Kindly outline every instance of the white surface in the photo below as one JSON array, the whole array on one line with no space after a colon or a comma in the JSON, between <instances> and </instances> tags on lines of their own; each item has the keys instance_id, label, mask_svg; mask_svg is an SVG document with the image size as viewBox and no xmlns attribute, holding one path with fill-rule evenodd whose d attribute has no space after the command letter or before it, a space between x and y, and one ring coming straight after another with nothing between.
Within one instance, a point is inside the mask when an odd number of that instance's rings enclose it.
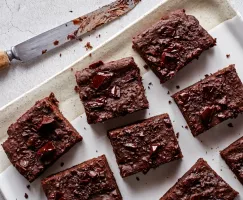
<instances>
[{"instance_id":1,"label":"white surface","mask_svg":"<svg viewBox=\"0 0 243 200\"><path fill-rule=\"evenodd\" d=\"M137 7L126 16L123 17L115 22L92 33L91 35L84 38L83 42L78 42L78 41L60 48L54 52L45 56L41 59L27 64L22 64L16 63L9 69L0 71L0 107L1 107L44 81L60 71L68 65L87 53L84 47L88 40L95 47L102 43L119 31L137 19L152 8L157 4L162 2L165 0L143 0ZM17 44L54 27L79 16L89 12L101 6L114 1L112 0L64 0L66 1L54 0L37 1L35 0L0 0L0 49L6 50L12 46ZM229 0L235 4L235 7L242 10L243 14L243 5L242 0ZM101 38L96 37L101 33ZM62 57L58 56L61 52ZM72 13L68 11L73 11Z\"/></svg>"},{"instance_id":2,"label":"white surface","mask_svg":"<svg viewBox=\"0 0 243 200\"><path fill-rule=\"evenodd\" d=\"M106 154L110 165L125 200L150 200L153 195L153 199L158 199L195 163L198 158L203 157L218 174L240 193L239 199L243 199L243 193L242 186L239 181L235 179L233 174L219 155L219 150L223 149L238 138L243 135L242 116L235 120L229 120L221 124L196 138L193 137L189 130L182 128L186 123L175 103L169 106L168 101L172 99L166 94L169 89L173 94L176 90L176 86L172 81L169 86L161 86L157 77L150 71L143 76L144 82L146 89L151 81L153 85L145 91L151 106L149 110L136 113L123 118L115 119L105 123L91 126L87 124L85 114L71 122L84 138L83 142L76 145L73 149L60 159L38 179L32 184L30 192L26 187L29 183L11 166L0 175L0 187L8 200L16 199L20 200L24 200L24 194L28 193L30 200L41 200L45 199L40 184L40 180L50 174L72 166L86 160L102 154ZM108 139L106 130L135 121L139 119L146 118L166 112L170 114L175 132L180 132L179 142L184 156L182 160L173 162L162 166L155 170L151 170L147 175L139 174L123 179L120 177L118 169L112 149ZM213 73L232 63L235 63L237 71L243 81L243 68L241 67L243 60L242 53L243 37L241 33L243 22L237 16L235 18L220 25L211 31L212 35L217 38L218 45L212 49L204 53L199 60L192 63L183 71L177 76L177 83L183 88L188 86L196 82L206 74ZM234 124L234 128L229 128L227 125L230 121ZM231 55L230 60L225 57L229 52ZM65 163L63 168L59 167L61 162ZM139 183L136 179L136 176L140 178ZM190 140L190 145L187 144Z\"/></svg>"}]
</instances>

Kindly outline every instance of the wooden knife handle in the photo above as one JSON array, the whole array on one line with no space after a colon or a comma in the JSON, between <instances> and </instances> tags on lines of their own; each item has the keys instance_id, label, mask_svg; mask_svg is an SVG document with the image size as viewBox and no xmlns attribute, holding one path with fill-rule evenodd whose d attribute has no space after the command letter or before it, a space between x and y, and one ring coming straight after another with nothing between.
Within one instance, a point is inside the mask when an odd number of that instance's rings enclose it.
<instances>
[{"instance_id":1,"label":"wooden knife handle","mask_svg":"<svg viewBox=\"0 0 243 200\"><path fill-rule=\"evenodd\" d=\"M10 61L6 52L2 51L0 51L0 70L4 68L9 66L10 65Z\"/></svg>"}]
</instances>

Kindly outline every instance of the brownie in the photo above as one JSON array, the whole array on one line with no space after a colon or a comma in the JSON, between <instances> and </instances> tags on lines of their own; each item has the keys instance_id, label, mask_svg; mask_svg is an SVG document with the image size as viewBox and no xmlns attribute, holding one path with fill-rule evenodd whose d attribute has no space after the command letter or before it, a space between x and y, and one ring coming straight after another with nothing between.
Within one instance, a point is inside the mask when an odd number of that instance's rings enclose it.
<instances>
[{"instance_id":1,"label":"brownie","mask_svg":"<svg viewBox=\"0 0 243 200\"><path fill-rule=\"evenodd\" d=\"M159 200L176 200L180 199L187 200L225 200L232 200L239 194L235 190L230 187L201 157L184 176L178 180L178 182Z\"/></svg>"},{"instance_id":2,"label":"brownie","mask_svg":"<svg viewBox=\"0 0 243 200\"><path fill-rule=\"evenodd\" d=\"M108 133L116 158L120 171L121 177L126 177L134 174L139 172L143 172L145 173L152 168L155 168L162 164L170 162L176 160L181 159L183 156L181 151L177 140L168 114L163 114L153 117L152 117L124 127L109 131Z\"/></svg>"},{"instance_id":3,"label":"brownie","mask_svg":"<svg viewBox=\"0 0 243 200\"><path fill-rule=\"evenodd\" d=\"M104 154L102 156L87 161L66 170L50 176L43 180L42 179L42 184L43 188L48 200L123 200L121 195L115 179Z\"/></svg>"},{"instance_id":4,"label":"brownie","mask_svg":"<svg viewBox=\"0 0 243 200\"><path fill-rule=\"evenodd\" d=\"M237 74L236 70L233 64L209 76L195 84L177 93L172 96L177 104L188 124L190 128L193 135L196 136L224 121L230 118L234 118L243 111L243 86L241 81Z\"/></svg>"},{"instance_id":5,"label":"brownie","mask_svg":"<svg viewBox=\"0 0 243 200\"><path fill-rule=\"evenodd\" d=\"M242 137L236 141L227 147L227 148L220 152L221 156L225 161L229 167L235 174L239 181L243 184L243 137Z\"/></svg>"},{"instance_id":6,"label":"brownie","mask_svg":"<svg viewBox=\"0 0 243 200\"><path fill-rule=\"evenodd\" d=\"M50 96L36 102L34 106L31 108L13 124L8 129L8 138L2 145L9 159L14 166L28 181L32 182L46 169L78 142L82 140L82 138L79 134L61 113L58 108L58 102L53 93L51 93Z\"/></svg>"},{"instance_id":7,"label":"brownie","mask_svg":"<svg viewBox=\"0 0 243 200\"><path fill-rule=\"evenodd\" d=\"M153 71L159 78L162 84L174 77L178 71L185 67L186 65L194 59L198 59L198 58L202 52L216 45L216 40L210 36L206 30L202 27L200 25L197 19L193 16L185 14L185 10L177 10L165 16L157 23L142 33L133 38L133 47L141 56Z\"/></svg>"},{"instance_id":8,"label":"brownie","mask_svg":"<svg viewBox=\"0 0 243 200\"><path fill-rule=\"evenodd\" d=\"M132 57L128 57L115 61L109 62L105 64L101 61L98 62L91 65L87 68L81 71L76 72L76 78L78 86L78 90L81 100L83 103L87 117L88 124L92 124L100 122L120 116L123 116L130 113L144 109L147 109L149 106L147 99L145 95L145 91L143 86L139 68L137 66Z\"/></svg>"}]
</instances>

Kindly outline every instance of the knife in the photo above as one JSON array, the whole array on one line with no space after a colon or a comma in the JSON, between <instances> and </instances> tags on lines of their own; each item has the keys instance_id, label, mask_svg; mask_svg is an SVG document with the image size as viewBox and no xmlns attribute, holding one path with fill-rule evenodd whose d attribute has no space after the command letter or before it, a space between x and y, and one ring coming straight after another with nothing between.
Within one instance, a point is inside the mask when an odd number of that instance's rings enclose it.
<instances>
[{"instance_id":1,"label":"knife","mask_svg":"<svg viewBox=\"0 0 243 200\"><path fill-rule=\"evenodd\" d=\"M116 1L97 10L63 24L55 28L41 34L17 45L6 51L0 51L0 69L6 67L10 66L10 62L15 59L23 62L27 62L48 52L59 46L63 45L71 40L76 39L88 32L92 31L98 27L114 20L125 14L134 8L141 0L116 0Z\"/></svg>"}]
</instances>

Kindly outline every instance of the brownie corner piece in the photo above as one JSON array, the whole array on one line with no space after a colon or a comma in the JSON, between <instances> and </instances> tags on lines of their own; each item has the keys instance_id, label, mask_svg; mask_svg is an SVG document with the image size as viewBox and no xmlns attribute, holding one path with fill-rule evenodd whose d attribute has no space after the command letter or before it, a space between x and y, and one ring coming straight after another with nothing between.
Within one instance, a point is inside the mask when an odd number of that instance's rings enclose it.
<instances>
[{"instance_id":1,"label":"brownie corner piece","mask_svg":"<svg viewBox=\"0 0 243 200\"><path fill-rule=\"evenodd\" d=\"M238 193L227 183L210 167L206 161L201 158L189 169L189 171L184 174L172 188L168 190L164 196L160 198L160 200L183 199L188 199L189 196L191 198L189 199L211 200L215 199L234 200Z\"/></svg>"},{"instance_id":2,"label":"brownie corner piece","mask_svg":"<svg viewBox=\"0 0 243 200\"><path fill-rule=\"evenodd\" d=\"M243 112L243 86L241 81L237 74L234 64L227 67L211 75L189 87L182 90L178 92L172 96L181 111L189 126L193 135L196 136L206 131L220 123L230 118L235 118L239 114Z\"/></svg>"},{"instance_id":3,"label":"brownie corner piece","mask_svg":"<svg viewBox=\"0 0 243 200\"><path fill-rule=\"evenodd\" d=\"M52 92L50 96L36 102L35 105L24 114L14 123L8 128L8 138L2 145L3 148L9 159L13 165L28 181L32 182L43 172L61 156L69 150L73 146L83 138L80 135L61 113L58 108L58 101Z\"/></svg>"},{"instance_id":4,"label":"brownie corner piece","mask_svg":"<svg viewBox=\"0 0 243 200\"><path fill-rule=\"evenodd\" d=\"M64 199L67 200L76 200L103 199L122 200L122 197L115 179L107 161L105 154L96 158L91 159L73 167L65 170L54 175L52 175L42 180L42 186L48 200Z\"/></svg>"},{"instance_id":5,"label":"brownie corner piece","mask_svg":"<svg viewBox=\"0 0 243 200\"><path fill-rule=\"evenodd\" d=\"M113 149L120 171L121 176L124 178L131 175L135 174L139 172L147 173L151 168L155 168L163 164L176 160L181 159L183 156L177 140L168 114L164 114L153 117L134 123L130 125L112 130L108 132L108 136L111 142Z\"/></svg>"},{"instance_id":6,"label":"brownie corner piece","mask_svg":"<svg viewBox=\"0 0 243 200\"><path fill-rule=\"evenodd\" d=\"M87 120L89 124L93 124L106 121L106 120L132 113L143 109L147 109L149 106L147 99L145 95L145 91L142 83L142 79L140 75L140 71L132 57L128 57L119 60L106 63L100 61L89 66L89 68L86 68L80 71L76 72L76 79L80 98L83 103L86 112Z\"/></svg>"},{"instance_id":7,"label":"brownie corner piece","mask_svg":"<svg viewBox=\"0 0 243 200\"><path fill-rule=\"evenodd\" d=\"M133 38L133 47L140 55L158 77L162 84L174 77L178 71L185 67L191 61L198 58L202 52L216 45L216 40L200 25L198 20L194 16L188 15L181 9L170 13L162 18L161 20L145 31Z\"/></svg>"},{"instance_id":8,"label":"brownie corner piece","mask_svg":"<svg viewBox=\"0 0 243 200\"><path fill-rule=\"evenodd\" d=\"M243 156L242 158L243 150L243 137L241 137L241 138L229 145L228 147L221 151L220 152L221 157L225 160L226 163L232 171L236 176L241 183L242 185L243 183L243 173L242 175L243 167Z\"/></svg>"}]
</instances>

